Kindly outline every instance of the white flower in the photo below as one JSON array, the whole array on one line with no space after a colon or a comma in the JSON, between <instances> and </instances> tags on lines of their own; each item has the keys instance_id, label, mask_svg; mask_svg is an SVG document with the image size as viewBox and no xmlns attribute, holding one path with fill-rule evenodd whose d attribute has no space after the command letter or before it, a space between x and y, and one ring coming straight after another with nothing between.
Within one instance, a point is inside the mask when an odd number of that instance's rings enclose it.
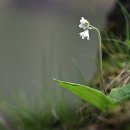
<instances>
[{"instance_id":1,"label":"white flower","mask_svg":"<svg viewBox=\"0 0 130 130\"><path fill-rule=\"evenodd\" d=\"M83 30L88 29L89 29L90 25L90 24L87 20L82 17L81 18L79 27L85 29Z\"/></svg>"},{"instance_id":2,"label":"white flower","mask_svg":"<svg viewBox=\"0 0 130 130\"><path fill-rule=\"evenodd\" d=\"M84 39L87 38L87 40L90 40L89 35L89 30L94 28L92 27L94 26L91 26L89 22L85 19L83 18L85 17L81 17L81 18L80 22L79 27L86 31L79 33L80 34L80 38L81 36L83 40Z\"/></svg>"},{"instance_id":3,"label":"white flower","mask_svg":"<svg viewBox=\"0 0 130 130\"><path fill-rule=\"evenodd\" d=\"M79 36L83 38L82 39L88 38L86 39L89 40L90 40L89 35L89 30L87 28L84 32L78 33L81 35Z\"/></svg>"}]
</instances>

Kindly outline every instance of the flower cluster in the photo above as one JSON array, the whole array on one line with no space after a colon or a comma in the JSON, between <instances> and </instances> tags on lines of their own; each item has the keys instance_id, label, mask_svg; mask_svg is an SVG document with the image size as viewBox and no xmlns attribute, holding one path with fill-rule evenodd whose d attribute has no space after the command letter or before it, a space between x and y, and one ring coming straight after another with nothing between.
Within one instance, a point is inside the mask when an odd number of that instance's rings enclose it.
<instances>
[{"instance_id":1,"label":"flower cluster","mask_svg":"<svg viewBox=\"0 0 130 130\"><path fill-rule=\"evenodd\" d=\"M89 34L89 30L93 28L92 27L88 21L82 17L81 18L79 26L81 28L84 30L83 32L79 33L80 37L82 37L82 39L88 38L86 39L89 40L90 40Z\"/></svg>"}]
</instances>

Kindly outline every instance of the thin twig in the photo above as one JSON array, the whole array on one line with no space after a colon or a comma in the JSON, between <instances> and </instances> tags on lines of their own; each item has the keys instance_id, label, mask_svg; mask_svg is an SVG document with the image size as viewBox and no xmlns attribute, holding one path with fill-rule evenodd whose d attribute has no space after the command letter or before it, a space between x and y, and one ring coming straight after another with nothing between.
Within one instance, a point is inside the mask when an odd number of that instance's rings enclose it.
<instances>
[{"instance_id":1,"label":"thin twig","mask_svg":"<svg viewBox=\"0 0 130 130\"><path fill-rule=\"evenodd\" d=\"M125 70L126 69L122 70L118 76L113 80L110 82L111 83L106 86L106 90L110 89L111 87L114 83L115 82L118 80L125 71Z\"/></svg>"},{"instance_id":2,"label":"thin twig","mask_svg":"<svg viewBox=\"0 0 130 130\"><path fill-rule=\"evenodd\" d=\"M111 88L111 87L117 80L122 80L120 79L121 77L124 73L125 72L127 72L129 68L129 65L128 65L124 68L126 69L123 69L120 73L115 79L110 82L111 83L106 86L106 90L112 89ZM128 74L124 76L123 79L124 79L123 83L125 84L129 81L130 77L130 74ZM122 81L118 81L120 82ZM128 77L129 77L129 78L128 79Z\"/></svg>"}]
</instances>

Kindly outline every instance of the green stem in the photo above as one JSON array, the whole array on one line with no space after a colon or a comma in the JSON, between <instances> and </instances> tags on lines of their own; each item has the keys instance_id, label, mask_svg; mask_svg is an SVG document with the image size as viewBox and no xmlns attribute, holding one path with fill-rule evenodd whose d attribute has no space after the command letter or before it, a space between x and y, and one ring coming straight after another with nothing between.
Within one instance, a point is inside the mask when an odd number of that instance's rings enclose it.
<instances>
[{"instance_id":1,"label":"green stem","mask_svg":"<svg viewBox=\"0 0 130 130\"><path fill-rule=\"evenodd\" d=\"M98 34L99 44L99 66L101 79L101 85L105 95L106 93L105 86L104 85L103 72L102 58L102 45L100 31L95 27L91 26L92 28L92 29L96 30Z\"/></svg>"}]
</instances>

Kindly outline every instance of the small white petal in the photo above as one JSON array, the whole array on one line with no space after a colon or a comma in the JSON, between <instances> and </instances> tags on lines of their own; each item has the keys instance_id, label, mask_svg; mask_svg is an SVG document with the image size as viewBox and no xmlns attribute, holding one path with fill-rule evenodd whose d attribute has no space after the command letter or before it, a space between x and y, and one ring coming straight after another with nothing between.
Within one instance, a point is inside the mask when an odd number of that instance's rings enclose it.
<instances>
[{"instance_id":1,"label":"small white petal","mask_svg":"<svg viewBox=\"0 0 130 130\"><path fill-rule=\"evenodd\" d=\"M82 24L84 24L86 21L82 16L80 22Z\"/></svg>"},{"instance_id":2,"label":"small white petal","mask_svg":"<svg viewBox=\"0 0 130 130\"><path fill-rule=\"evenodd\" d=\"M79 24L79 28L83 28L84 26L81 24Z\"/></svg>"},{"instance_id":3,"label":"small white petal","mask_svg":"<svg viewBox=\"0 0 130 130\"><path fill-rule=\"evenodd\" d=\"M81 35L79 36L83 38L82 39L88 38L86 39L89 40L90 40L89 34L89 30L88 29L83 32L79 33Z\"/></svg>"},{"instance_id":4,"label":"small white petal","mask_svg":"<svg viewBox=\"0 0 130 130\"><path fill-rule=\"evenodd\" d=\"M81 36L83 40L85 37L84 36L84 32L78 33L80 34L80 38Z\"/></svg>"},{"instance_id":5,"label":"small white petal","mask_svg":"<svg viewBox=\"0 0 130 130\"><path fill-rule=\"evenodd\" d=\"M89 30L85 30L84 32L84 36L88 39L86 40L90 40L89 34Z\"/></svg>"},{"instance_id":6,"label":"small white petal","mask_svg":"<svg viewBox=\"0 0 130 130\"><path fill-rule=\"evenodd\" d=\"M87 20L82 17L81 18L79 27L84 29L84 30L89 28L90 24Z\"/></svg>"}]
</instances>

